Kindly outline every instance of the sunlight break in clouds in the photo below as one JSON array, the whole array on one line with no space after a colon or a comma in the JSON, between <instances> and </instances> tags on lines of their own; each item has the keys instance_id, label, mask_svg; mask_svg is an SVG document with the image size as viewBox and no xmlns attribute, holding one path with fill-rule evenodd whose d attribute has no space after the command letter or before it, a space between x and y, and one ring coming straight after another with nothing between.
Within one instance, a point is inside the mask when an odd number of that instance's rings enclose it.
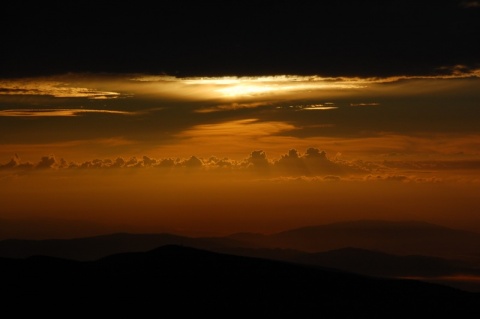
<instances>
[{"instance_id":1,"label":"sunlight break in clouds","mask_svg":"<svg viewBox=\"0 0 480 319\"><path fill-rule=\"evenodd\" d=\"M158 77L147 76L134 78L135 81L153 82L157 82L165 84L171 84L175 83L182 84L185 90L202 90L205 96L211 98L222 98L226 99L233 98L244 98L261 97L283 95L295 92L332 89L332 90L359 89L364 87L364 81L358 79L324 78L316 76L274 76L252 77L219 77L215 78L209 77L187 78L176 78L160 76Z\"/></svg>"}]
</instances>

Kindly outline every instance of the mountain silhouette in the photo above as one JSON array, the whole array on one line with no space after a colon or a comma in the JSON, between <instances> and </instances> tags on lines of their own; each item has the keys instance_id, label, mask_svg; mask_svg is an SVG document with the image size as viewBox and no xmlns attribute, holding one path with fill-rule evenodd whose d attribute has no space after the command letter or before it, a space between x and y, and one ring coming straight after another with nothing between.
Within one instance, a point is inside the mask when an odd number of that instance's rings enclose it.
<instances>
[{"instance_id":1,"label":"mountain silhouette","mask_svg":"<svg viewBox=\"0 0 480 319\"><path fill-rule=\"evenodd\" d=\"M165 233L159 234L139 234L121 233L83 238L40 240L25 240L13 239L0 241L0 257L17 258L25 258L39 255L79 261L93 261L107 256L123 253L144 252L166 245L177 245L208 250L213 252L291 262L331 268L372 276L387 277L416 277L420 280L431 281L470 291L480 291L479 279L480 259L480 235L476 233L448 228L421 222L397 222L362 220L298 228L270 235L245 233L235 234L225 237L189 237Z\"/></svg>"},{"instance_id":2,"label":"mountain silhouette","mask_svg":"<svg viewBox=\"0 0 480 319\"><path fill-rule=\"evenodd\" d=\"M191 247L206 248L212 250L219 249L223 247L250 247L250 244L240 243L231 238L210 237L196 238L165 233L159 234L140 234L118 233L113 234L81 238L65 239L31 240L11 239L0 241L0 257L23 258L36 255L42 255L54 257L81 260L94 260L108 255L127 252L147 251L163 245L183 245Z\"/></svg>"},{"instance_id":3,"label":"mountain silhouette","mask_svg":"<svg viewBox=\"0 0 480 319\"><path fill-rule=\"evenodd\" d=\"M479 315L480 295L438 285L409 280L394 280L375 278L321 268L265 259L230 255L176 245L167 245L145 252L115 254L93 261L77 261L41 256L19 259L0 258L0 267L2 279L2 299L7 310L15 309L17 314L37 314L47 311L54 315L65 315L64 309L77 314L106 313L110 315L149 314L167 315L174 311L175 315L201 313L210 317L226 317L241 315L283 315L307 317L322 316L341 318L362 316L398 318L420 313L427 315Z\"/></svg>"},{"instance_id":4,"label":"mountain silhouette","mask_svg":"<svg viewBox=\"0 0 480 319\"><path fill-rule=\"evenodd\" d=\"M417 255L412 255L402 256L351 247L338 249L325 252L305 254L295 256L290 260L302 263L334 268L374 276L399 277L428 277L449 276L457 274L467 274L480 276L480 269L471 267L468 263L436 257Z\"/></svg>"},{"instance_id":5,"label":"mountain silhouette","mask_svg":"<svg viewBox=\"0 0 480 319\"><path fill-rule=\"evenodd\" d=\"M315 226L303 227L269 235L264 235L243 233L230 235L230 238L261 247L277 247L302 250L312 252L319 252L349 247L354 247L402 255L424 255L451 258L467 258L478 259L480 255L480 234L462 230L453 229L425 222L411 221L404 221L358 220L360 221L341 222Z\"/></svg>"},{"instance_id":6,"label":"mountain silhouette","mask_svg":"<svg viewBox=\"0 0 480 319\"><path fill-rule=\"evenodd\" d=\"M480 233L454 229L423 222L400 222L373 220L361 220L359 221L343 222L298 228L268 235L252 233L240 233L222 237L190 237L166 233L154 234L143 234L121 233L89 237L66 239L27 240L23 239L8 239L0 241L0 257L21 258L36 255L41 255L80 260L94 260L109 255L123 252L146 251L159 246L173 244L224 252L237 252L242 255L263 256L268 255L275 259L284 259L302 252L323 252L348 247L352 247L398 255L421 255L480 262Z\"/></svg>"}]
</instances>

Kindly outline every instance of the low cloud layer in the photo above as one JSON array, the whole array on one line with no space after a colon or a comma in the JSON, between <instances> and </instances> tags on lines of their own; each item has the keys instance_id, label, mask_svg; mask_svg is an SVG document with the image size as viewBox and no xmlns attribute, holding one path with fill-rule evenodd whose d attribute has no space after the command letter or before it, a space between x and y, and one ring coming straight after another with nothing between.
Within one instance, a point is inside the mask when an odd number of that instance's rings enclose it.
<instances>
[{"instance_id":1,"label":"low cloud layer","mask_svg":"<svg viewBox=\"0 0 480 319\"><path fill-rule=\"evenodd\" d=\"M344 160L340 154L333 157L328 156L326 152L317 148L309 147L303 153L294 148L277 158L269 158L264 150L254 150L242 160L234 160L227 157L217 157L213 156L206 158L193 155L185 158L172 157L156 158L148 156L124 158L120 157L109 159L95 159L82 162L67 161L63 158L57 158L53 155L43 156L36 162L21 161L17 154L11 160L0 164L0 171L7 175L14 173L25 174L36 171L56 171L87 172L93 170L113 171L120 170L144 170L153 169L159 173L167 173L175 175L176 173L209 174L213 177L263 178L272 179L281 177L304 178L327 181L339 181L343 180L358 181L432 182L439 182L443 180L451 179L455 176L463 176L462 180L480 181L476 176L480 171L480 160L459 160L403 161L381 160L375 162L359 160ZM474 172L471 178L467 177L470 172Z\"/></svg>"}]
</instances>

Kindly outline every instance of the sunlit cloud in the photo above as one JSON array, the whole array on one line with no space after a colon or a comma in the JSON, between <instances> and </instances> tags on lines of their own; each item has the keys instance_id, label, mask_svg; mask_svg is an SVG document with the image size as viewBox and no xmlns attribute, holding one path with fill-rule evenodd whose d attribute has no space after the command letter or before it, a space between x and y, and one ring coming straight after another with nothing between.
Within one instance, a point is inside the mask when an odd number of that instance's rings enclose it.
<instances>
[{"instance_id":1,"label":"sunlit cloud","mask_svg":"<svg viewBox=\"0 0 480 319\"><path fill-rule=\"evenodd\" d=\"M253 102L251 103L238 103L222 104L211 107L207 107L201 108L195 110L196 113L209 113L221 111L229 111L243 109L250 109L257 108L265 106L270 106L270 104L269 103L259 102Z\"/></svg>"},{"instance_id":2,"label":"sunlit cloud","mask_svg":"<svg viewBox=\"0 0 480 319\"><path fill-rule=\"evenodd\" d=\"M257 119L244 119L242 120L231 121L215 124L204 124L196 126L179 134L179 137L187 137L192 138L209 137L234 138L239 136L257 138L257 137L266 136L289 130L296 129L293 125L281 122L262 122Z\"/></svg>"},{"instance_id":3,"label":"sunlit cloud","mask_svg":"<svg viewBox=\"0 0 480 319\"><path fill-rule=\"evenodd\" d=\"M303 110L322 110L320 111L327 110L331 110L339 108L335 106L333 106L333 103L328 103L330 104L315 104L303 106L299 107Z\"/></svg>"},{"instance_id":4,"label":"sunlit cloud","mask_svg":"<svg viewBox=\"0 0 480 319\"><path fill-rule=\"evenodd\" d=\"M76 87L66 79L62 81L54 79L42 79L28 78L30 79L12 80L0 80L0 95L38 95L42 96L46 95L58 98L77 98L100 99L114 99L119 97L121 93L110 91L104 91L93 88L81 87Z\"/></svg>"},{"instance_id":5,"label":"sunlit cloud","mask_svg":"<svg viewBox=\"0 0 480 319\"><path fill-rule=\"evenodd\" d=\"M350 103L350 106L355 106L353 107L361 106L359 107L366 106L378 106L381 104L379 103Z\"/></svg>"},{"instance_id":6,"label":"sunlit cloud","mask_svg":"<svg viewBox=\"0 0 480 319\"><path fill-rule=\"evenodd\" d=\"M370 98L377 95L386 96L400 95L407 96L452 90L460 85L456 80L480 78L480 69L471 69L462 65L456 65L440 68L438 75L430 76L400 76L363 78L357 77L322 77L317 75L307 76L288 75L239 77L235 76L225 77L175 77L163 75L158 76L146 75L138 75L129 79L133 84L139 82L140 86L130 88L130 92L141 92L171 99L190 101L206 101L211 105L203 105L196 109L196 113L209 113L217 111L228 111L267 106L282 108L290 101L295 108L301 104L295 102L310 100L311 109L305 102L303 109L308 110L326 110L338 105L328 105L322 101L350 97L361 102L349 101L346 105L359 106L373 106L380 105L380 101L363 101L359 99Z\"/></svg>"},{"instance_id":7,"label":"sunlit cloud","mask_svg":"<svg viewBox=\"0 0 480 319\"><path fill-rule=\"evenodd\" d=\"M80 116L84 114L95 113L107 114L126 115L133 115L137 113L124 111L106 110L80 109L11 109L9 110L0 110L0 116L21 117L67 117Z\"/></svg>"},{"instance_id":8,"label":"sunlit cloud","mask_svg":"<svg viewBox=\"0 0 480 319\"><path fill-rule=\"evenodd\" d=\"M132 78L133 81L148 82L156 82L160 85L170 85L177 84L182 85L181 89L186 93L192 90L203 92L203 96L211 98L221 98L225 99L238 98L269 97L288 94L305 91L318 90L345 90L360 89L366 86L363 80L355 78L327 78L316 76L285 76L236 77L208 77L186 78L176 78L169 76L149 76ZM183 94L180 90L179 94Z\"/></svg>"},{"instance_id":9,"label":"sunlit cloud","mask_svg":"<svg viewBox=\"0 0 480 319\"><path fill-rule=\"evenodd\" d=\"M33 90L38 94L44 88L85 88L87 92L117 92L120 98L103 100L79 100L73 92L70 98L58 99L54 93L37 98L17 95L0 94L0 116L6 124L1 130L3 144L0 153L15 151L12 146L22 144L29 138L26 133L33 125L43 133L35 136L36 145L51 145L51 151L66 150L56 142L94 138L104 139L121 137L127 140L136 140L137 146L127 153L171 154L177 156L209 156L221 153L237 160L253 147L263 150L273 156L281 155L287 144L303 150L313 145L319 145L328 152L339 152L350 158L372 159L396 154L424 159L431 156L442 157L478 156L480 149L477 131L462 128L461 116L473 127L475 109L470 107L478 96L478 71L459 65L444 69L440 76L375 78L303 76L292 75L252 77L194 77L184 78L162 75L113 75L71 74L44 79L2 80L3 92L18 90L24 93ZM78 127L62 134L55 133L53 117L78 117ZM269 89L254 96L240 94L236 97L227 97L221 90L249 86ZM96 114L112 115L107 127L90 121ZM438 122L428 121L430 113L448 124L449 131L439 133ZM466 115L451 116L458 100L460 111L467 110ZM33 142L20 147L27 149L38 151ZM34 121L12 119L13 117L38 118ZM121 149L102 148L111 154ZM399 124L409 119L415 120L403 126ZM140 115L135 117L121 115Z\"/></svg>"},{"instance_id":10,"label":"sunlit cloud","mask_svg":"<svg viewBox=\"0 0 480 319\"><path fill-rule=\"evenodd\" d=\"M460 65L439 68L439 76L403 76L366 78L354 77L322 77L317 75L307 76L286 75L249 77L177 77L165 75L108 75L70 74L45 78L31 78L7 80L0 80L0 96L6 101L0 107L7 108L6 103L11 103L6 97L17 97L16 102L25 104L27 102L19 102L21 97L44 97L43 104L46 97L97 100L104 100L110 103L116 102L125 106L124 100L154 100L163 101L152 107L165 107L168 102L201 102L206 104L191 105L195 113L208 113L219 111L261 108L265 106L282 107L289 103L294 106L303 105L304 110L325 110L338 105L326 105L338 98L352 97L353 101L344 102L353 106L372 106L381 101L363 101L364 97L370 99L378 94L383 96L395 94L402 95L443 91L447 89L452 89L459 85L453 80L476 78L480 78L480 70ZM143 104L135 104L135 108L141 108ZM444 82L430 80L446 80Z\"/></svg>"}]
</instances>

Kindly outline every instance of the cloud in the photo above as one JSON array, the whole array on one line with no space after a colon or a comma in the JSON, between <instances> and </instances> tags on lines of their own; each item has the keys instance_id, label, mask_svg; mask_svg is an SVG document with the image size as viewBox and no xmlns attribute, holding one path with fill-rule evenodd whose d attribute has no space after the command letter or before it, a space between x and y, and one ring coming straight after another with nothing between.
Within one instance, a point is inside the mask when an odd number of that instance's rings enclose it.
<instances>
[{"instance_id":1,"label":"cloud","mask_svg":"<svg viewBox=\"0 0 480 319\"><path fill-rule=\"evenodd\" d=\"M387 167L392 168L396 168L412 170L480 170L480 160L445 160L411 161L393 161L386 160L382 164Z\"/></svg>"},{"instance_id":2,"label":"cloud","mask_svg":"<svg viewBox=\"0 0 480 319\"><path fill-rule=\"evenodd\" d=\"M28 170L32 169L36 166L35 165L29 162L21 162L19 156L16 154L12 157L10 161L4 164L0 164L0 170L13 170L11 169L18 170Z\"/></svg>"},{"instance_id":3,"label":"cloud","mask_svg":"<svg viewBox=\"0 0 480 319\"><path fill-rule=\"evenodd\" d=\"M211 107L207 107L198 109L195 110L196 113L209 113L223 111L228 111L244 109L248 109L257 108L265 106L271 106L271 104L262 102L254 102L250 103L239 103L223 104Z\"/></svg>"},{"instance_id":4,"label":"cloud","mask_svg":"<svg viewBox=\"0 0 480 319\"><path fill-rule=\"evenodd\" d=\"M275 167L280 171L288 175L303 175L308 176L327 175L332 176L336 175L359 174L367 172L365 168L350 162L338 160L336 159L332 160L328 158L326 152L316 148L310 147L306 149L305 154L300 154L296 149L292 149L286 154L281 156L278 160L274 161Z\"/></svg>"},{"instance_id":5,"label":"cloud","mask_svg":"<svg viewBox=\"0 0 480 319\"><path fill-rule=\"evenodd\" d=\"M154 166L157 162L157 160L149 157L147 156L143 156L143 165L146 167Z\"/></svg>"},{"instance_id":6,"label":"cloud","mask_svg":"<svg viewBox=\"0 0 480 319\"><path fill-rule=\"evenodd\" d=\"M40 169L45 169L52 168L56 163L55 157L53 156L45 156L41 158L40 162L37 163L35 167L35 168Z\"/></svg>"},{"instance_id":7,"label":"cloud","mask_svg":"<svg viewBox=\"0 0 480 319\"><path fill-rule=\"evenodd\" d=\"M306 104L293 104L285 106L276 106L276 109L290 110L297 111L305 110L309 111L312 110L316 110L321 111L338 109L338 107L332 102L328 102L324 103Z\"/></svg>"},{"instance_id":8,"label":"cloud","mask_svg":"<svg viewBox=\"0 0 480 319\"><path fill-rule=\"evenodd\" d=\"M296 128L292 125L281 122L263 122L258 119L251 118L253 119L245 119L212 124L203 124L195 126L179 134L180 137L189 137L193 138L206 137L227 137L232 138L236 136L253 137L265 136Z\"/></svg>"},{"instance_id":9,"label":"cloud","mask_svg":"<svg viewBox=\"0 0 480 319\"><path fill-rule=\"evenodd\" d=\"M328 181L340 181L343 179L339 176L332 175L328 175L323 177L323 180Z\"/></svg>"},{"instance_id":10,"label":"cloud","mask_svg":"<svg viewBox=\"0 0 480 319\"><path fill-rule=\"evenodd\" d=\"M134 115L139 113L132 112L111 110L83 109L42 109L16 109L0 110L0 116L13 117L69 117L78 116L86 114L104 114L127 115Z\"/></svg>"},{"instance_id":11,"label":"cloud","mask_svg":"<svg viewBox=\"0 0 480 319\"><path fill-rule=\"evenodd\" d=\"M106 76L83 74L69 74L44 78L28 78L0 80L0 95L28 95L49 96L57 98L116 99L131 97L138 95L164 97L187 100L219 100L223 101L222 105L227 109L234 108L248 108L265 105L265 98L274 100L280 97L293 97L298 94L324 96L326 91L331 92L353 92L369 88L373 84L396 82L406 80L433 79L453 79L473 77L480 77L480 70L461 64L445 66L438 68L439 75L419 76L361 77L324 77L317 75L308 76L290 75L264 76L201 77L185 77L125 74L114 76ZM464 6L471 7L476 7L479 1L467 1ZM258 100L248 103L253 98ZM233 99L231 103L224 103Z\"/></svg>"},{"instance_id":12,"label":"cloud","mask_svg":"<svg viewBox=\"0 0 480 319\"><path fill-rule=\"evenodd\" d=\"M398 174L390 173L392 174L373 175L369 175L365 176L364 181L390 182L409 183L426 184L430 184L434 183L436 184L445 182L443 181L445 180L436 176L431 176L425 177L413 175L408 175ZM459 179L454 180L459 182Z\"/></svg>"},{"instance_id":13,"label":"cloud","mask_svg":"<svg viewBox=\"0 0 480 319\"><path fill-rule=\"evenodd\" d=\"M212 167L229 168L240 165L237 161L227 158L221 158L221 159L214 156L213 156L204 161L204 162L206 166Z\"/></svg>"},{"instance_id":14,"label":"cloud","mask_svg":"<svg viewBox=\"0 0 480 319\"><path fill-rule=\"evenodd\" d=\"M73 86L71 82L74 79L62 77L54 77L50 78L29 78L5 80L0 80L0 95L28 95L51 96L57 98L76 98L99 99L114 99L122 96L118 92L98 90L94 88L80 87Z\"/></svg>"},{"instance_id":15,"label":"cloud","mask_svg":"<svg viewBox=\"0 0 480 319\"><path fill-rule=\"evenodd\" d=\"M275 76L245 76L239 77L235 76L225 77L190 77L180 78L169 76L157 76L146 75L133 77L130 80L144 83L157 83L157 92L164 89L158 87L169 88L170 95L175 95L178 97L212 100L210 99L230 100L235 99L240 107L242 106L251 107L255 105L250 103L238 102L238 100L263 99L267 99L283 97L301 92L333 90L350 90L360 89L364 87L364 81L358 78L333 78L314 76L281 75ZM260 106L264 104L256 102Z\"/></svg>"},{"instance_id":16,"label":"cloud","mask_svg":"<svg viewBox=\"0 0 480 319\"><path fill-rule=\"evenodd\" d=\"M19 159L17 155L10 160L10 161L5 164L0 164L0 169L11 169L17 167L20 163Z\"/></svg>"},{"instance_id":17,"label":"cloud","mask_svg":"<svg viewBox=\"0 0 480 319\"><path fill-rule=\"evenodd\" d=\"M362 106L360 107L365 106L379 106L380 104L381 103L371 102L366 102L368 103L362 102L364 103L350 103L350 106L355 106L353 107Z\"/></svg>"},{"instance_id":18,"label":"cloud","mask_svg":"<svg viewBox=\"0 0 480 319\"><path fill-rule=\"evenodd\" d=\"M71 162L69 163L63 158L57 161L53 155L43 156L38 163L34 165L21 162L17 156L13 158L8 162L4 164L0 164L0 168L5 170L22 167L27 168L33 167L37 169L55 168L60 169L84 169L147 168L153 167L164 168L171 168L190 167L203 168L211 170L228 168L233 171L241 171L247 168L263 171L268 170L273 174L295 176L331 175L332 173L361 172L359 168L353 169L354 165L339 161L335 162L327 158L326 153L316 148L308 148L304 154L300 154L296 149L290 149L287 154L283 155L278 159L269 159L265 151L261 150L254 150L243 161L237 161L226 158L221 159L213 156L207 159L205 159L195 156L183 159L179 158L167 158L157 159L147 156L142 156L141 160L136 157L132 157L127 160L121 157L114 159L98 159L90 160L79 163Z\"/></svg>"},{"instance_id":19,"label":"cloud","mask_svg":"<svg viewBox=\"0 0 480 319\"><path fill-rule=\"evenodd\" d=\"M265 169L269 167L270 163L267 158L266 153L262 150L256 150L251 152L250 156L246 159L246 162L251 165L255 168L260 169Z\"/></svg>"},{"instance_id":20,"label":"cloud","mask_svg":"<svg viewBox=\"0 0 480 319\"><path fill-rule=\"evenodd\" d=\"M480 169L480 160L420 161L413 160L381 161L376 162L359 160L344 160L337 154L333 158L329 157L325 151L314 147L307 147L303 153L294 148L277 158L269 158L264 150L258 149L251 152L243 160L237 161L225 157L221 158L213 156L206 158L193 155L185 158L154 158L146 155L139 157L134 156L127 159L120 157L113 159L95 159L82 162L68 162L64 159L57 160L54 155L43 156L37 163L23 162L16 155L8 161L0 165L0 171L5 172L27 172L32 170L65 171L97 170L101 169L110 171L121 170L154 170L158 172L169 172L173 174L177 172L195 172L216 178L231 178L248 179L268 176L268 178L295 178L299 177L316 178L320 181L384 181L425 183L440 182L445 180L469 182L478 182L478 173Z\"/></svg>"},{"instance_id":21,"label":"cloud","mask_svg":"<svg viewBox=\"0 0 480 319\"><path fill-rule=\"evenodd\" d=\"M198 168L203 166L203 162L198 158L195 156L191 156L190 158L184 161L182 161L180 165L181 165L192 168Z\"/></svg>"}]
</instances>

